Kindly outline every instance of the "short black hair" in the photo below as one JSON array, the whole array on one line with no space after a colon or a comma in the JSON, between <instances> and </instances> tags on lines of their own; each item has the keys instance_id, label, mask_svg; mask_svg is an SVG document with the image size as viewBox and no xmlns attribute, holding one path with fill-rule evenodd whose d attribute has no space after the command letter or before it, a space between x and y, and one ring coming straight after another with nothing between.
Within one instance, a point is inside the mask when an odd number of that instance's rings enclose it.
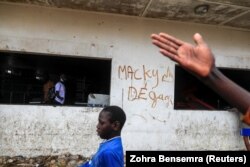
<instances>
[{"instance_id":1,"label":"short black hair","mask_svg":"<svg viewBox=\"0 0 250 167\"><path fill-rule=\"evenodd\" d=\"M108 107L103 108L102 112L109 112L110 114L110 122L114 122L116 121L120 122L120 129L122 129L124 124L125 124L126 119L126 115L123 109L117 106L106 106Z\"/></svg>"},{"instance_id":2,"label":"short black hair","mask_svg":"<svg viewBox=\"0 0 250 167\"><path fill-rule=\"evenodd\" d=\"M64 81L68 80L67 79L66 75L65 74L61 74L60 76L60 80L61 79Z\"/></svg>"}]
</instances>

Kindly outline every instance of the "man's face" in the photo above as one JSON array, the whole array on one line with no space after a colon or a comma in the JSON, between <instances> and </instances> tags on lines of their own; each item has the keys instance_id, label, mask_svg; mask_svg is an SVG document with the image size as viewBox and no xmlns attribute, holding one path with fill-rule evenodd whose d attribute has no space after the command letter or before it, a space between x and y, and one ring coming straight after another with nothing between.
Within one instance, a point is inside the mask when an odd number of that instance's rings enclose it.
<instances>
[{"instance_id":1,"label":"man's face","mask_svg":"<svg viewBox=\"0 0 250 167\"><path fill-rule=\"evenodd\" d=\"M99 136L103 139L110 139L112 136L113 131L114 133L113 125L114 127L113 123L110 122L110 113L108 112L104 112L102 111L99 115L97 127L97 132Z\"/></svg>"}]
</instances>

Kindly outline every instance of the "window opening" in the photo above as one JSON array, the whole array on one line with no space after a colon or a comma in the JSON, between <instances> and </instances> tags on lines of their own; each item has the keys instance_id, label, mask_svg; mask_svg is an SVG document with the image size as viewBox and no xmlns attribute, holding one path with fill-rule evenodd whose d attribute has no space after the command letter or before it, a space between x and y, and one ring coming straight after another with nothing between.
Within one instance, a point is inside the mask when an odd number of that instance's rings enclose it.
<instances>
[{"instance_id":1,"label":"window opening","mask_svg":"<svg viewBox=\"0 0 250 167\"><path fill-rule=\"evenodd\" d=\"M182 68L176 64L175 69L175 90L174 109L191 110L229 110L234 108L230 105L211 89L209 88L195 77L186 71ZM223 68L219 68L219 69L222 73L248 91L250 91L250 70L244 69Z\"/></svg>"},{"instance_id":2,"label":"window opening","mask_svg":"<svg viewBox=\"0 0 250 167\"><path fill-rule=\"evenodd\" d=\"M6 52L0 52L0 104L43 104L44 97L43 86L49 77L55 84L59 79L60 74L65 74L67 78L65 83L66 89L65 105L84 105L89 106L107 105L109 102L110 85L111 65L111 59L102 59L84 58L64 56L29 54ZM106 98L104 104L100 104L94 100L102 101L103 96ZM92 104L88 103L90 97Z\"/></svg>"}]
</instances>

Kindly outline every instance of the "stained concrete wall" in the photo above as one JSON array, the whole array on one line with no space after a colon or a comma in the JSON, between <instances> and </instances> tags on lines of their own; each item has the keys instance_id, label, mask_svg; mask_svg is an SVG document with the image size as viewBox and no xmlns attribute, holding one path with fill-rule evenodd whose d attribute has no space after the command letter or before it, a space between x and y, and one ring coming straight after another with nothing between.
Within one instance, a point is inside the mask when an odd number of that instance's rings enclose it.
<instances>
[{"instance_id":1,"label":"stained concrete wall","mask_svg":"<svg viewBox=\"0 0 250 167\"><path fill-rule=\"evenodd\" d=\"M20 155L29 156L44 155L66 153L76 153L89 156L91 155L92 151L96 149L98 145L96 143L100 142L95 132L96 126L96 122L100 108L74 107L33 106L24 106L26 105L17 106L1 105L0 118L0 137L1 147L0 155L10 155L15 156Z\"/></svg>"},{"instance_id":2,"label":"stained concrete wall","mask_svg":"<svg viewBox=\"0 0 250 167\"><path fill-rule=\"evenodd\" d=\"M225 111L177 111L173 109L174 91L174 63L159 54L157 49L151 44L150 33L167 32L181 38L186 41L192 42L192 35L196 32L200 32L212 48L217 60L216 64L221 67L242 68L249 69L250 61L250 32L246 32L219 27L171 22L133 17L92 13L68 10L5 4L0 2L0 50L28 52L85 57L105 58L112 59L111 88L110 97L111 104L123 107L127 114L127 121L122 134L125 150L240 150L245 148L239 133L240 128L239 115L236 113ZM95 151L100 141L95 135L95 127L99 110L92 112L90 108L74 107L25 106L11 105L0 105L0 155L24 155L28 156L54 154L69 152L73 154L82 154L89 156Z\"/></svg>"}]
</instances>

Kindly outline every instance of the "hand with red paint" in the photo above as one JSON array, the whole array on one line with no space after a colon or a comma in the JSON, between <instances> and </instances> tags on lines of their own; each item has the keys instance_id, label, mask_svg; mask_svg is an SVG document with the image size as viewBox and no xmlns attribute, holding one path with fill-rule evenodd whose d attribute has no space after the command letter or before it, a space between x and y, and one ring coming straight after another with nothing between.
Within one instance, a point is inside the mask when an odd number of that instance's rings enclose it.
<instances>
[{"instance_id":1,"label":"hand with red paint","mask_svg":"<svg viewBox=\"0 0 250 167\"><path fill-rule=\"evenodd\" d=\"M152 41L153 44L160 48L160 53L176 62L182 66L183 68L200 77L207 77L212 70L214 66L215 60L213 55L210 49L205 42L200 34L196 33L193 37L196 44L195 46L190 44L186 42L184 42L168 34L164 33L161 33L157 34L153 34L151 35Z\"/></svg>"}]
</instances>

